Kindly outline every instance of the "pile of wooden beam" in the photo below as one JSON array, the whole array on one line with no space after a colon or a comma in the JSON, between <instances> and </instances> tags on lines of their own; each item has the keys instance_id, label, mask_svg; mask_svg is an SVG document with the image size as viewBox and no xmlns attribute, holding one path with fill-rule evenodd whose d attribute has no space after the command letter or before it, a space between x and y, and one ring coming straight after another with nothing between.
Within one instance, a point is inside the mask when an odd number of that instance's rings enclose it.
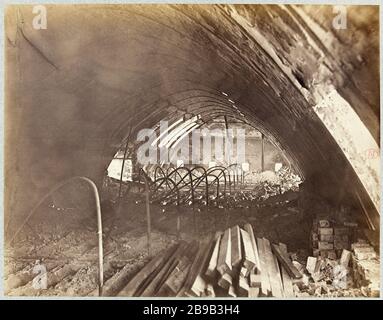
<instances>
[{"instance_id":1,"label":"pile of wooden beam","mask_svg":"<svg viewBox=\"0 0 383 320\"><path fill-rule=\"evenodd\" d=\"M172 296L243 297L271 296L280 298L285 297L294 297L293 286L295 280L302 278L301 274L289 258L286 245L282 244L271 244L266 238L255 238L251 224L245 224L242 228L237 225L217 233L208 240L199 242L195 241L190 243L182 242L155 257L140 271L131 280L119 294L119 296Z\"/></svg>"},{"instance_id":2,"label":"pile of wooden beam","mask_svg":"<svg viewBox=\"0 0 383 320\"><path fill-rule=\"evenodd\" d=\"M360 240L357 242L352 244L352 250L353 254L351 259L352 263L353 274L354 282L356 286L364 289L365 295L374 297L379 296L380 290L380 262L376 253L373 247L369 245L367 241Z\"/></svg>"}]
</instances>

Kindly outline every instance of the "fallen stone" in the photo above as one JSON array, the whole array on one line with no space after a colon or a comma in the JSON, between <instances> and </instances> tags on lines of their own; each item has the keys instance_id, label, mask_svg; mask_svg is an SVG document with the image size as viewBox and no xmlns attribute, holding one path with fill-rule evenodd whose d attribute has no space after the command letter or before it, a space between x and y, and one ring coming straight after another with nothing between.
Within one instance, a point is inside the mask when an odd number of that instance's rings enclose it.
<instances>
[{"instance_id":1,"label":"fallen stone","mask_svg":"<svg viewBox=\"0 0 383 320\"><path fill-rule=\"evenodd\" d=\"M334 248L334 247L333 243L328 242L324 241L319 241L318 244L318 249L321 250L333 250Z\"/></svg>"},{"instance_id":2,"label":"fallen stone","mask_svg":"<svg viewBox=\"0 0 383 320\"><path fill-rule=\"evenodd\" d=\"M315 273L315 269L317 262L317 258L315 257L310 257L310 255L307 259L306 267L307 271L311 274L314 274Z\"/></svg>"},{"instance_id":3,"label":"fallen stone","mask_svg":"<svg viewBox=\"0 0 383 320\"><path fill-rule=\"evenodd\" d=\"M333 228L318 228L318 231L319 235L332 235L333 233Z\"/></svg>"},{"instance_id":4,"label":"fallen stone","mask_svg":"<svg viewBox=\"0 0 383 320\"><path fill-rule=\"evenodd\" d=\"M343 267L348 267L350 260L351 256L351 252L345 249L342 252L340 259L340 265L345 266Z\"/></svg>"}]
</instances>

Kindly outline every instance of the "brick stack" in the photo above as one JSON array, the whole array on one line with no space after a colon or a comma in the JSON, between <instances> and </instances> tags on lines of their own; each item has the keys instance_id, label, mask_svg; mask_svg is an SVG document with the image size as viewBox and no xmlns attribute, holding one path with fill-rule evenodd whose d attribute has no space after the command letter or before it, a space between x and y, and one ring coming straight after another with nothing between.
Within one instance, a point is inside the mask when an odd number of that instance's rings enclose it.
<instances>
[{"instance_id":1,"label":"brick stack","mask_svg":"<svg viewBox=\"0 0 383 320\"><path fill-rule=\"evenodd\" d=\"M349 250L350 248L351 228L343 226L338 226L327 219L315 219L313 222L313 227L311 233L311 241L313 253L313 257L318 257L334 259L340 258L343 249Z\"/></svg>"},{"instance_id":2,"label":"brick stack","mask_svg":"<svg viewBox=\"0 0 383 320\"><path fill-rule=\"evenodd\" d=\"M379 259L374 249L367 241L363 240L358 240L358 242L352 244L352 265L354 282L357 287L361 288L365 295L373 297L378 297L380 292L380 264Z\"/></svg>"}]
</instances>

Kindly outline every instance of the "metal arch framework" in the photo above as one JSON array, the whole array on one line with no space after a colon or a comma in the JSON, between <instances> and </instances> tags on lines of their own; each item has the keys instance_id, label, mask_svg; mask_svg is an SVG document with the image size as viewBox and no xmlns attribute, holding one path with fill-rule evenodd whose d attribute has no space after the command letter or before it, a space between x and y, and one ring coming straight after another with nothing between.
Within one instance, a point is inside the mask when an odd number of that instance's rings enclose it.
<instances>
[{"instance_id":1,"label":"metal arch framework","mask_svg":"<svg viewBox=\"0 0 383 320\"><path fill-rule=\"evenodd\" d=\"M291 162L295 170L304 178L304 174L299 164L298 159L290 152L288 148L284 149L282 146L273 135L274 133L265 128L264 124L258 120L254 118L254 115L247 112L241 108L246 114L244 117L238 117L235 111L230 107L226 105L219 106L215 105L206 105L198 107L189 114L194 115L200 113L202 124L193 126L188 131L190 132L208 123L221 116L226 116L234 119L239 122L241 122L257 130L258 130L266 136L267 136L269 141L280 150L284 150L283 152L288 158L289 162ZM181 135L177 135L176 139L172 142L171 147L178 141L180 137L185 138ZM169 114L170 119L174 118L178 114ZM207 120L203 118L210 116ZM156 129L158 131L158 124Z\"/></svg>"},{"instance_id":2,"label":"metal arch framework","mask_svg":"<svg viewBox=\"0 0 383 320\"><path fill-rule=\"evenodd\" d=\"M299 161L295 157L289 150L289 148L283 148L281 144L275 136L278 133L270 131L270 128L266 129L265 125L258 119L255 119L254 113L246 112L250 109L242 103L230 102L228 97L217 91L207 87L204 88L190 89L175 93L168 96L169 100L174 99L170 104L175 105L176 111L169 113L167 117L162 119L174 119L180 116L180 112L194 116L200 115L202 119L196 120L195 124L187 128L186 133L177 134L171 142L170 147L174 146L190 132L210 122L215 118L222 116L227 116L245 124L259 131L269 138L269 141L279 149L283 151L285 155L292 164L295 170L304 178L304 174L300 167ZM186 94L188 95L177 100L177 95ZM156 126L154 126L156 132L158 129L158 119ZM234 104L240 106L233 109ZM236 114L243 112L240 117ZM197 126L199 120L203 122ZM188 107L186 108L182 105L184 104ZM203 101L194 101L200 99ZM206 119L207 115L210 118Z\"/></svg>"},{"instance_id":3,"label":"metal arch framework","mask_svg":"<svg viewBox=\"0 0 383 320\"><path fill-rule=\"evenodd\" d=\"M217 166L206 169L201 166L196 166L191 169L186 167L181 167L175 168L170 166L165 170L160 166L158 165L153 168L154 181L149 181L148 174L141 168L139 172L139 182L144 178L145 186L146 189L150 190L150 198L147 202L159 202L171 198L176 195L175 203L179 206L182 200L180 195L181 191L186 190L189 195L185 198L186 200L191 199L193 207L196 201L195 191L202 186L205 191L206 206L209 206L209 189L215 183L217 187L216 199L220 198L221 180L222 178L223 187L222 194L225 199L227 188L227 184L229 184L229 189L231 192L231 180L230 176L234 173L233 179L234 187L236 182L239 183L238 174L238 164L233 164L227 167ZM160 193L161 188L165 184L165 195ZM209 182L209 177L213 177L213 181ZM186 171L184 175L179 172ZM200 172L200 174L196 174L196 172ZM161 172L161 176L157 174Z\"/></svg>"}]
</instances>

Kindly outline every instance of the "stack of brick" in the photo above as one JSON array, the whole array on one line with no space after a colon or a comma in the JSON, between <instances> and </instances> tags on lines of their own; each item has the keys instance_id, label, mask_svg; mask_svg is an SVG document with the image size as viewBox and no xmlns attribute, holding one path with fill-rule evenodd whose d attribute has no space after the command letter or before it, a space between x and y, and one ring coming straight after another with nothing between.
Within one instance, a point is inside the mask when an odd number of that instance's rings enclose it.
<instances>
[{"instance_id":1,"label":"stack of brick","mask_svg":"<svg viewBox=\"0 0 383 320\"><path fill-rule=\"evenodd\" d=\"M335 260L335 259L339 259L344 249L350 250L350 244L353 237L354 231L354 225L350 226L345 223L335 223L323 217L314 219L313 223L313 227L311 233L311 241L314 258L315 257L327 258Z\"/></svg>"},{"instance_id":2,"label":"stack of brick","mask_svg":"<svg viewBox=\"0 0 383 320\"><path fill-rule=\"evenodd\" d=\"M340 258L343 249L350 249L350 228L342 226L337 226L333 224L327 219L315 219L313 222L313 227L311 233L311 241L313 253L313 257L318 257L334 259Z\"/></svg>"},{"instance_id":3,"label":"stack of brick","mask_svg":"<svg viewBox=\"0 0 383 320\"><path fill-rule=\"evenodd\" d=\"M365 295L375 297L379 296L380 290L380 265L379 258L376 253L374 249L367 241L363 240L358 240L358 242L352 244L352 265L354 282L357 287L361 288Z\"/></svg>"}]
</instances>

